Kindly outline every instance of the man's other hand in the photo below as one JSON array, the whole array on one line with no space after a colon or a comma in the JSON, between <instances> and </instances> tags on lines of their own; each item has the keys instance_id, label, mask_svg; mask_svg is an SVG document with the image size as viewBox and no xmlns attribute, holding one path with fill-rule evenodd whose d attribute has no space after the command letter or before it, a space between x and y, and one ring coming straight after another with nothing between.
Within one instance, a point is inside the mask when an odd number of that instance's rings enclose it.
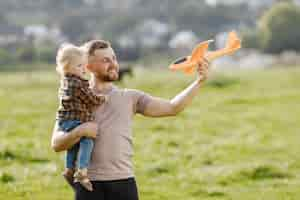
<instances>
[{"instance_id":1,"label":"man's other hand","mask_svg":"<svg viewBox=\"0 0 300 200\"><path fill-rule=\"evenodd\" d=\"M201 82L205 81L207 79L210 65L209 61L206 59L204 59L204 60L198 63L197 70L198 75L197 78L198 81Z\"/></svg>"}]
</instances>

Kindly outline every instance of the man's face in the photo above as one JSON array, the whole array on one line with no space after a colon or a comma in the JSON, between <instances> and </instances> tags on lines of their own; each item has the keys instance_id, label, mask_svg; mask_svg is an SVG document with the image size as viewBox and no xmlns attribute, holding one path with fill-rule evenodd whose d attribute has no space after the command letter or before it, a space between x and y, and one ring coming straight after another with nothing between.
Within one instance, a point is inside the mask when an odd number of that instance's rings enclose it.
<instances>
[{"instance_id":1,"label":"man's face","mask_svg":"<svg viewBox=\"0 0 300 200\"><path fill-rule=\"evenodd\" d=\"M119 70L119 65L116 58L115 54L112 48L110 46L109 48L103 49L99 49L95 51L93 56L91 56L89 60L88 69L95 75L97 79L102 80L100 81L110 82L118 80L119 74L118 76Z\"/></svg>"}]
</instances>

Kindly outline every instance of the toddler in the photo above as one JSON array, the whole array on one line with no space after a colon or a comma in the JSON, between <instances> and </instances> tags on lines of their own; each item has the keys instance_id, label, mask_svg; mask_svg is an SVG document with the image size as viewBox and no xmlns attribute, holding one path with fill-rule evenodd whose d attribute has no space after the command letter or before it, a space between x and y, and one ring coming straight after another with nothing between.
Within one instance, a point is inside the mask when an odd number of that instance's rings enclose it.
<instances>
[{"instance_id":1,"label":"toddler","mask_svg":"<svg viewBox=\"0 0 300 200\"><path fill-rule=\"evenodd\" d=\"M94 119L93 114L94 109L106 101L106 96L102 95L95 95L89 87L88 80L84 79L87 62L87 54L80 48L71 44L63 44L58 51L56 59L57 65L57 71L61 77L61 82L59 90L59 107L56 116L60 130L61 130L67 133L73 129L87 122L92 123ZM75 177L83 187L92 192L92 185L87 175L87 167L88 167L93 147L93 139L85 137L82 137L79 142L69 149L67 150L66 157L66 168L63 174L69 183L72 184ZM90 128L92 130L85 129L85 131L97 131L97 130ZM76 166L77 170L74 170Z\"/></svg>"}]
</instances>

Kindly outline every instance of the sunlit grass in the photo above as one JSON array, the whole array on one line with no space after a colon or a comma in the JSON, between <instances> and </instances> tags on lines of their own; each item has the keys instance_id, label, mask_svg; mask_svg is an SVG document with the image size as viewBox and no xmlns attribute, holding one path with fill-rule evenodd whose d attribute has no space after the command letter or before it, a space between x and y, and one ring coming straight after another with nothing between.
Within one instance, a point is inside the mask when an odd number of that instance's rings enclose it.
<instances>
[{"instance_id":1,"label":"sunlit grass","mask_svg":"<svg viewBox=\"0 0 300 200\"><path fill-rule=\"evenodd\" d=\"M300 123L300 95L299 90L300 68L282 68L271 70L213 74L188 109L176 117L160 119L152 119L139 116L135 118L134 129L134 144L135 152L134 159L135 169L141 200L182 199L192 200L201 199L279 199L300 199L300 163L299 159ZM57 101L58 78L55 71L26 72L5 72L0 74L0 199L51 200L73 199L72 191L63 180L60 175L63 168L63 154L54 153L50 147L50 141ZM134 78L126 78L120 87L136 88L157 96L171 98L193 81L193 77L167 71L136 69Z\"/></svg>"}]
</instances>

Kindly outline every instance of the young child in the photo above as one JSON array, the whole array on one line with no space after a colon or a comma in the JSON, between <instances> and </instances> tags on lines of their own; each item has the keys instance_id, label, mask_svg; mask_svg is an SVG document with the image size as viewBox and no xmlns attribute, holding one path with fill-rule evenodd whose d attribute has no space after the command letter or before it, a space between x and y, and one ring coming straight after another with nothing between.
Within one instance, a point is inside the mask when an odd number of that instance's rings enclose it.
<instances>
[{"instance_id":1,"label":"young child","mask_svg":"<svg viewBox=\"0 0 300 200\"><path fill-rule=\"evenodd\" d=\"M61 76L61 84L59 90L59 100L60 102L56 117L58 121L59 128L67 133L77 127L83 125L83 123L88 122L93 123L94 118L92 113L95 108L106 101L106 96L102 95L96 96L89 87L88 80L84 79L85 69L87 62L87 56L85 52L78 47L71 44L63 44L58 51L56 59L57 65L57 71ZM83 187L92 192L92 185L87 175L87 169L90 159L93 146L93 140L90 138L83 137L78 144L76 144L66 152L66 168L63 175L71 185L73 182L73 176L77 179ZM77 170L75 174L75 161L77 161ZM85 130L91 132L97 130Z\"/></svg>"}]
</instances>

